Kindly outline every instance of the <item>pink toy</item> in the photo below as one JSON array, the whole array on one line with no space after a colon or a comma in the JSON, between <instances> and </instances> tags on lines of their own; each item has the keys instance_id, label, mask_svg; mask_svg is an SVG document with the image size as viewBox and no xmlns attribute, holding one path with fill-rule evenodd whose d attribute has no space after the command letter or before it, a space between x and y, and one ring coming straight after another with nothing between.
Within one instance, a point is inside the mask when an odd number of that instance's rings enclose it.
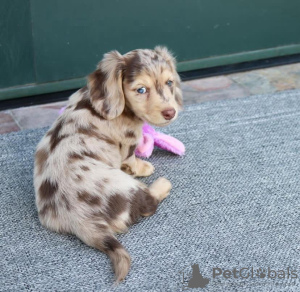
<instances>
[{"instance_id":1,"label":"pink toy","mask_svg":"<svg viewBox=\"0 0 300 292\"><path fill-rule=\"evenodd\" d=\"M59 111L59 115L61 115L65 110L67 106L62 107Z\"/></svg>"},{"instance_id":2,"label":"pink toy","mask_svg":"<svg viewBox=\"0 0 300 292\"><path fill-rule=\"evenodd\" d=\"M135 151L135 154L140 157L144 157L149 158L154 150L154 145L160 148L181 156L185 154L185 147L182 142L171 136L158 132L148 124L144 123L143 128L143 136L140 142ZM59 114L63 113L66 107L60 108Z\"/></svg>"},{"instance_id":3,"label":"pink toy","mask_svg":"<svg viewBox=\"0 0 300 292\"><path fill-rule=\"evenodd\" d=\"M146 157L146 158L150 157L153 151L154 147L154 145L162 149L169 151L178 155L184 155L185 151L185 147L182 142L181 142L173 137L159 132L157 132L149 125L145 123L143 126L143 136L141 141L135 151L135 154L140 157Z\"/></svg>"}]
</instances>

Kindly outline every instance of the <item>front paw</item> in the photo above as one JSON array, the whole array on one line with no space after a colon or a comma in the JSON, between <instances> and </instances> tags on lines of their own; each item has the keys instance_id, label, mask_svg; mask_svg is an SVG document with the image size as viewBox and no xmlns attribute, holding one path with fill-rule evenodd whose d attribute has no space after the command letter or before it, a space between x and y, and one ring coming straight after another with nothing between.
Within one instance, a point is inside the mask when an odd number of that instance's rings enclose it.
<instances>
[{"instance_id":1,"label":"front paw","mask_svg":"<svg viewBox=\"0 0 300 292\"><path fill-rule=\"evenodd\" d=\"M129 165L125 164L122 164L121 169L122 171L130 175L135 176L136 176L136 172L132 170L132 169Z\"/></svg>"},{"instance_id":2,"label":"front paw","mask_svg":"<svg viewBox=\"0 0 300 292\"><path fill-rule=\"evenodd\" d=\"M155 168L154 167L150 162L144 161L140 159L137 159L137 167L136 176L143 177L149 176L154 173Z\"/></svg>"}]
</instances>

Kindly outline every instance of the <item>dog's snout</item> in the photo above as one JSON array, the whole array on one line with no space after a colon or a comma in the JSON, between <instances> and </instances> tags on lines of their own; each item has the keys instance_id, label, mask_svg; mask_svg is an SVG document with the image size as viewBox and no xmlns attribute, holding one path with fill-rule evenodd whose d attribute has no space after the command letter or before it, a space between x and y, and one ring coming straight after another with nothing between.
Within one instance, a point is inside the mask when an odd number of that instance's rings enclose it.
<instances>
[{"instance_id":1,"label":"dog's snout","mask_svg":"<svg viewBox=\"0 0 300 292\"><path fill-rule=\"evenodd\" d=\"M174 108L169 108L167 109L166 109L161 112L163 117L167 120L170 120L175 116L176 112Z\"/></svg>"}]
</instances>

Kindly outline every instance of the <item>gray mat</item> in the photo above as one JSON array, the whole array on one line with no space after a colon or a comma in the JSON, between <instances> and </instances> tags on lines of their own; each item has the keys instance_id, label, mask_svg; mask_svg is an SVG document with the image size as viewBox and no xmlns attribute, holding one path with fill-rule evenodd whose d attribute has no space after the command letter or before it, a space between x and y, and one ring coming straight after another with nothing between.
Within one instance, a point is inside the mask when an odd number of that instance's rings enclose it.
<instances>
[{"instance_id":1,"label":"gray mat","mask_svg":"<svg viewBox=\"0 0 300 292\"><path fill-rule=\"evenodd\" d=\"M131 254L133 262L131 270L126 280L115 290L122 291L181 291L185 289L193 291L300 291L300 256L299 210L300 176L300 91L292 91L284 93L207 103L188 107L174 124L163 130L184 142L186 146L186 156L182 158L157 149L150 159L156 167L156 173L143 181L150 182L159 176L165 176L173 182L172 194L162 203L154 216L142 220L118 238ZM39 129L0 136L0 170L1 174L0 193L0 258L1 262L0 291L112 291L113 273L108 258L103 254L86 246L73 236L53 233L40 226L35 208L32 175L34 149L46 129ZM295 280L292 272L298 276ZM194 285L199 288L187 288ZM224 274L217 276L221 270Z\"/></svg>"}]
</instances>

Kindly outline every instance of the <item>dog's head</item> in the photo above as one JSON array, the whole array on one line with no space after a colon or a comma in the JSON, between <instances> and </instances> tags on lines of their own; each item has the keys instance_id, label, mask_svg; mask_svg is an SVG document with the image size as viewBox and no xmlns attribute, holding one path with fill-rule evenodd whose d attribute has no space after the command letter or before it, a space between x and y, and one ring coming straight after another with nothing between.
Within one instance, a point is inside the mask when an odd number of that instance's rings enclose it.
<instances>
[{"instance_id":1,"label":"dog's head","mask_svg":"<svg viewBox=\"0 0 300 292\"><path fill-rule=\"evenodd\" d=\"M180 79L176 69L175 60L171 53L164 47L157 47L153 50L143 49L131 51L123 56L116 51L105 54L103 59L98 65L97 70L90 75L88 79L88 86L92 103L95 109L106 119L112 119L122 114L126 106L138 117L144 121L159 126L164 126L175 120L182 105L182 93L180 87Z\"/></svg>"}]
</instances>

